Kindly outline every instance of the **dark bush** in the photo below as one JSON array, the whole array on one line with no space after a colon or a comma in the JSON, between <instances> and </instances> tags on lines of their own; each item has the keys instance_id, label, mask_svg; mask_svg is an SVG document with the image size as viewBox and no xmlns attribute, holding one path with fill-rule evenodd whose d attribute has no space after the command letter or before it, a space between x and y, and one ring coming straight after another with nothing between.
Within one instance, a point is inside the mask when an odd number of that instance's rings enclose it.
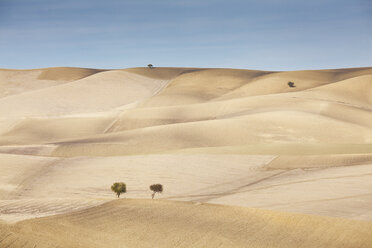
<instances>
[{"instance_id":1,"label":"dark bush","mask_svg":"<svg viewBox=\"0 0 372 248\"><path fill-rule=\"evenodd\" d=\"M119 198L121 193L126 193L126 184L122 182L116 182L111 186L111 190L116 193L117 197Z\"/></svg>"},{"instance_id":2,"label":"dark bush","mask_svg":"<svg viewBox=\"0 0 372 248\"><path fill-rule=\"evenodd\" d=\"M152 198L153 199L156 193L162 193L163 191L163 185L161 184L154 184L150 186L150 190L153 191Z\"/></svg>"}]
</instances>

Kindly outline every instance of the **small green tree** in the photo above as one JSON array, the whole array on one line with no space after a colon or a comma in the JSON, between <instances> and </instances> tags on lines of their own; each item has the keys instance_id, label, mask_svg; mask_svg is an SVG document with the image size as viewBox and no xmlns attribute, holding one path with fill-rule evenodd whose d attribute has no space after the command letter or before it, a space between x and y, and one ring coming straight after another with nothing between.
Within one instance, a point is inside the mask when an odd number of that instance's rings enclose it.
<instances>
[{"instance_id":1,"label":"small green tree","mask_svg":"<svg viewBox=\"0 0 372 248\"><path fill-rule=\"evenodd\" d=\"M118 198L120 198L120 194L122 193L126 193L126 184L122 182L116 182L111 186L111 190L116 193Z\"/></svg>"},{"instance_id":2,"label":"small green tree","mask_svg":"<svg viewBox=\"0 0 372 248\"><path fill-rule=\"evenodd\" d=\"M156 193L162 193L163 191L163 185L161 184L154 184L150 186L150 190L153 191L152 195L152 199L153 199Z\"/></svg>"}]
</instances>

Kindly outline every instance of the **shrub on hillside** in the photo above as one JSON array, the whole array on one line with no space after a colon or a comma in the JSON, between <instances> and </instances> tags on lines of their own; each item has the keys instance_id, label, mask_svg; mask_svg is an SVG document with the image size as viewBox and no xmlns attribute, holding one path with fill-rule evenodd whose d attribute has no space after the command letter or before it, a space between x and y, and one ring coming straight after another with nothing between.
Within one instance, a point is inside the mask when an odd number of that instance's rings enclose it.
<instances>
[{"instance_id":1,"label":"shrub on hillside","mask_svg":"<svg viewBox=\"0 0 372 248\"><path fill-rule=\"evenodd\" d=\"M126 184L122 182L116 182L111 186L111 190L116 193L117 197L119 198L121 193L126 193Z\"/></svg>"},{"instance_id":2,"label":"shrub on hillside","mask_svg":"<svg viewBox=\"0 0 372 248\"><path fill-rule=\"evenodd\" d=\"M163 185L161 184L154 184L150 186L150 190L153 191L152 195L152 199L153 199L156 193L162 193L163 191Z\"/></svg>"}]
</instances>

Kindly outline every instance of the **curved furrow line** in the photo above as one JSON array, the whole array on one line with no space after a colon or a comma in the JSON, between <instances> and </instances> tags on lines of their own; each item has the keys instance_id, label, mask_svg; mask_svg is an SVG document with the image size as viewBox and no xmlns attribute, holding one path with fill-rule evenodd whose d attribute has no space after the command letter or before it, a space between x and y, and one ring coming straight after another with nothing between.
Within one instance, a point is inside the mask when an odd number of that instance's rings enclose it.
<instances>
[{"instance_id":1,"label":"curved furrow line","mask_svg":"<svg viewBox=\"0 0 372 248\"><path fill-rule=\"evenodd\" d=\"M4 248L10 244L11 244L15 241L13 240L16 239L16 235L14 233L10 232L7 234L6 234L4 238L0 239L0 244L2 248L4 247Z\"/></svg>"}]
</instances>

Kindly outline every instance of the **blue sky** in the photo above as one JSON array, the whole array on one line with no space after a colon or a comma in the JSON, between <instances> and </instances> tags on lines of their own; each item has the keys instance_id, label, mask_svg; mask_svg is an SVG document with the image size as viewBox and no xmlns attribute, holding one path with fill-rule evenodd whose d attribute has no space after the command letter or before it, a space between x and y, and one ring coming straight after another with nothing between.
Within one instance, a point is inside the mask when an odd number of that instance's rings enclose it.
<instances>
[{"instance_id":1,"label":"blue sky","mask_svg":"<svg viewBox=\"0 0 372 248\"><path fill-rule=\"evenodd\" d=\"M372 66L372 0L258 0L254 1L248 0L112 0L0 0L0 68L35 68L61 66L68 66L98 68L121 68L145 66L150 62L156 66L216 67L273 70L290 70Z\"/></svg>"}]
</instances>

